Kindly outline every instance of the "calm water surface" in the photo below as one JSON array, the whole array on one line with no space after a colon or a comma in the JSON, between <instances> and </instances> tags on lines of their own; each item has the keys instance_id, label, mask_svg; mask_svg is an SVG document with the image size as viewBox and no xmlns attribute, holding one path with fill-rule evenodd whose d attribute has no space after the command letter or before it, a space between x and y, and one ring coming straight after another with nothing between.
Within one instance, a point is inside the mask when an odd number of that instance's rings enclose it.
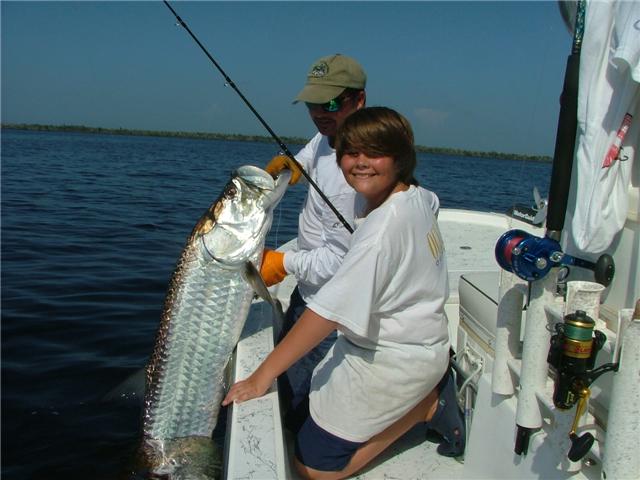
<instances>
[{"instance_id":1,"label":"calm water surface","mask_svg":"<svg viewBox=\"0 0 640 480\"><path fill-rule=\"evenodd\" d=\"M2 159L2 479L109 479L130 477L139 437L140 398L132 394L121 400L105 400L104 395L145 364L152 349L166 285L188 234L203 211L216 199L234 167L245 164L264 165L277 151L276 144L144 137L32 132L2 130ZM443 208L463 208L490 211L504 211L515 202L531 204L534 185L545 195L548 189L549 164L420 154L417 176L420 183L438 193ZM305 195L305 186L290 188L274 217L274 224L267 243L274 248L296 235L297 214ZM293 152L300 146L290 145Z\"/></svg>"}]
</instances>

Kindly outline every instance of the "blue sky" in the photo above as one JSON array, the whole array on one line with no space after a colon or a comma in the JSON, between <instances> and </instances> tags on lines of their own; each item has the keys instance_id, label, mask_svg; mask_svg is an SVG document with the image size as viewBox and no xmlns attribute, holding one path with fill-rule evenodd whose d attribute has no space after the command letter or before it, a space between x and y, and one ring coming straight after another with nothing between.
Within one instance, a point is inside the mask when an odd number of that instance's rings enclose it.
<instances>
[{"instance_id":1,"label":"blue sky","mask_svg":"<svg viewBox=\"0 0 640 480\"><path fill-rule=\"evenodd\" d=\"M571 37L563 23L556 2L460 2L175 2L174 8L278 136L310 137L315 131L304 106L290 103L304 83L307 70L315 58L340 52L357 58L368 73L368 104L392 107L409 117L420 145L491 151L552 155L566 58L570 51ZM267 135L266 131L184 30L176 26L175 18L162 2L23 2L1 1L1 118L4 123L81 124L95 127L233 133Z\"/></svg>"}]
</instances>

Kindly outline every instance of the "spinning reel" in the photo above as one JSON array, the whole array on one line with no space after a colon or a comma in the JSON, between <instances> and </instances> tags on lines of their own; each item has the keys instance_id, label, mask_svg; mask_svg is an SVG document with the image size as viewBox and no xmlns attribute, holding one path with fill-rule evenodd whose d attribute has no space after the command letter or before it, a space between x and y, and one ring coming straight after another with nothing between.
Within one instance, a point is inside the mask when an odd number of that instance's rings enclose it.
<instances>
[{"instance_id":1,"label":"spinning reel","mask_svg":"<svg viewBox=\"0 0 640 480\"><path fill-rule=\"evenodd\" d=\"M615 267L613 259L609 254L602 254L595 263L572 256L563 252L559 243L555 240L547 236L540 238L522 230L515 229L506 232L498 239L495 249L495 256L500 267L527 281L534 281L543 278L554 267L562 265L569 266L573 265L594 271L595 280L606 287L611 283L615 272Z\"/></svg>"},{"instance_id":2,"label":"spinning reel","mask_svg":"<svg viewBox=\"0 0 640 480\"><path fill-rule=\"evenodd\" d=\"M606 341L606 337L602 332L594 330L595 324L594 320L583 311L577 309L576 313L565 315L563 323L556 323L555 328L556 333L551 337L550 348L547 361L556 373L554 384L553 402L557 408L565 410L570 409L577 403L575 416L569 435L572 445L568 453L568 458L572 461L578 461L588 453L594 442L594 436L588 432L578 437L576 432L580 418L587 407L587 401L590 395L589 386L601 375L606 372L618 370L619 363L608 363L594 369L596 357Z\"/></svg>"}]
</instances>

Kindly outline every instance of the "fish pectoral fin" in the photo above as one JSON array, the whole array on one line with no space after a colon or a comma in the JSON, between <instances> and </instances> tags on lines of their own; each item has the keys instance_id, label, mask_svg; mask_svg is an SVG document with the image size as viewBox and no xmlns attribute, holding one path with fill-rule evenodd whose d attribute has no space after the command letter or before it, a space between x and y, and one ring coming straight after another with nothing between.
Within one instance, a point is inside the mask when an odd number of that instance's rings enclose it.
<instances>
[{"instance_id":1,"label":"fish pectoral fin","mask_svg":"<svg viewBox=\"0 0 640 480\"><path fill-rule=\"evenodd\" d=\"M273 312L274 316L273 320L274 334L274 339L280 339L284 324L284 314L281 302L276 298L273 305L272 303Z\"/></svg>"},{"instance_id":2,"label":"fish pectoral fin","mask_svg":"<svg viewBox=\"0 0 640 480\"><path fill-rule=\"evenodd\" d=\"M245 269L244 276L247 281L251 286L256 294L261 298L268 303L273 306L274 302L272 297L260 273L253 263L248 260L245 264Z\"/></svg>"},{"instance_id":3,"label":"fish pectoral fin","mask_svg":"<svg viewBox=\"0 0 640 480\"><path fill-rule=\"evenodd\" d=\"M105 402L120 401L130 401L141 402L144 397L146 380L146 368L140 368L128 376L124 381L101 397L101 401Z\"/></svg>"},{"instance_id":4,"label":"fish pectoral fin","mask_svg":"<svg viewBox=\"0 0 640 480\"><path fill-rule=\"evenodd\" d=\"M270 304L273 310L274 320L274 328L278 335L281 330L284 323L284 315L282 306L279 300L273 298L268 289L263 279L258 270L252 262L248 261L245 265L245 277L247 281L252 287L255 293L266 302Z\"/></svg>"}]
</instances>

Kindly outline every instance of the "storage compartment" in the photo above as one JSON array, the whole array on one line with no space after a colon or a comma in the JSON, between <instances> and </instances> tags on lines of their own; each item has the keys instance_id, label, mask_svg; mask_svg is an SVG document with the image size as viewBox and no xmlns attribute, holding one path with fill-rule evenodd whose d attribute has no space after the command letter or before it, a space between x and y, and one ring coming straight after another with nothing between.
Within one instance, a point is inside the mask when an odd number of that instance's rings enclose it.
<instances>
[{"instance_id":1,"label":"storage compartment","mask_svg":"<svg viewBox=\"0 0 640 480\"><path fill-rule=\"evenodd\" d=\"M499 272L477 272L461 275L459 285L460 311L460 328L464 330L465 334L473 338L474 342L485 351L492 356L494 350L498 300L498 290Z\"/></svg>"}]
</instances>

